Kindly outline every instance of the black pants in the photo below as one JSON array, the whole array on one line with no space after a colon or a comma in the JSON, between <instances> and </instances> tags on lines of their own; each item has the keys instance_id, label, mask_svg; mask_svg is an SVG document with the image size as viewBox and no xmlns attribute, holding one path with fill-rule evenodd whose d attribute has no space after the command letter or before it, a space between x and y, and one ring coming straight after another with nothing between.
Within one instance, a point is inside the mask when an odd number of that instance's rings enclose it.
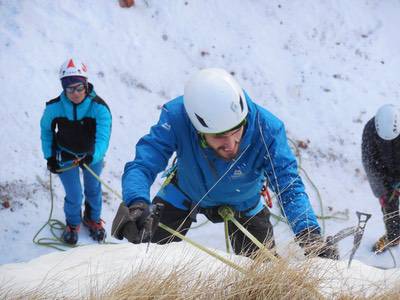
<instances>
[{"instance_id":1,"label":"black pants","mask_svg":"<svg viewBox=\"0 0 400 300\"><path fill-rule=\"evenodd\" d=\"M387 235L389 241L397 240L400 236L400 225L399 202L399 196L395 196L390 199L389 195L384 203L382 203L381 202L384 221Z\"/></svg>"},{"instance_id":2,"label":"black pants","mask_svg":"<svg viewBox=\"0 0 400 300\"><path fill-rule=\"evenodd\" d=\"M273 237L273 228L270 222L270 214L267 208L265 208L255 216L249 217L243 216L239 213L235 213L235 219L249 231L252 235L256 237L258 241L265 244L269 249L273 248L275 245ZM187 233L193 221L189 215L189 211L179 209L160 198L156 197L153 201L153 203L164 203L164 209L160 221L160 222L177 231L184 235ZM235 253L248 256L260 249L231 222L228 222L228 229L230 241ZM181 241L181 239L158 227L153 236L152 242L162 244ZM223 221L218 215L218 207L199 212L206 215L207 218L214 223Z\"/></svg>"}]
</instances>

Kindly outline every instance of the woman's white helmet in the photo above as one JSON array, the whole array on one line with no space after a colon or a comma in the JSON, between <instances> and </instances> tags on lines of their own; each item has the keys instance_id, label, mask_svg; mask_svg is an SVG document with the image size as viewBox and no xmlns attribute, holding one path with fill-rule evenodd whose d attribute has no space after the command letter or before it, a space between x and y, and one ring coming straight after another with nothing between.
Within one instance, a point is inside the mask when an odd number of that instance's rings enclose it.
<instances>
[{"instance_id":1,"label":"woman's white helmet","mask_svg":"<svg viewBox=\"0 0 400 300\"><path fill-rule=\"evenodd\" d=\"M400 132L400 112L399 107L392 104L386 104L379 108L375 116L375 126L377 133L379 137L385 140L392 140L399 136Z\"/></svg>"},{"instance_id":2,"label":"woman's white helmet","mask_svg":"<svg viewBox=\"0 0 400 300\"><path fill-rule=\"evenodd\" d=\"M78 59L68 58L62 65L59 72L59 77L60 81L63 78L73 76L79 76L83 77L87 79L88 78L88 74L86 65L81 61Z\"/></svg>"},{"instance_id":3,"label":"woman's white helmet","mask_svg":"<svg viewBox=\"0 0 400 300\"><path fill-rule=\"evenodd\" d=\"M248 109L244 93L243 91L233 76L223 69L211 68L202 70L192 77L185 86L184 93L184 107L194 127L201 133L220 133L232 129L241 123L247 117Z\"/></svg>"}]
</instances>

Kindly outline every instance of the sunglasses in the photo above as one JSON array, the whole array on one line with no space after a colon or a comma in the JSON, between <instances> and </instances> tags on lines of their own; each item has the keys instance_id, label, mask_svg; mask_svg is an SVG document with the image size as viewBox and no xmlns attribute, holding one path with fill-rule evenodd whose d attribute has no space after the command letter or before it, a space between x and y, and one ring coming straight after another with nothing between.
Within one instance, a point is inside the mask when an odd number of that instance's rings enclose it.
<instances>
[{"instance_id":1,"label":"sunglasses","mask_svg":"<svg viewBox=\"0 0 400 300\"><path fill-rule=\"evenodd\" d=\"M81 84L74 86L67 87L65 88L65 92L69 94L73 94L75 91L79 93L83 92L86 89L84 84L82 82Z\"/></svg>"},{"instance_id":2,"label":"sunglasses","mask_svg":"<svg viewBox=\"0 0 400 300\"><path fill-rule=\"evenodd\" d=\"M234 127L226 131L214 134L215 137L224 137L231 136L239 132L241 129L246 123L246 119L244 119L241 123Z\"/></svg>"}]
</instances>

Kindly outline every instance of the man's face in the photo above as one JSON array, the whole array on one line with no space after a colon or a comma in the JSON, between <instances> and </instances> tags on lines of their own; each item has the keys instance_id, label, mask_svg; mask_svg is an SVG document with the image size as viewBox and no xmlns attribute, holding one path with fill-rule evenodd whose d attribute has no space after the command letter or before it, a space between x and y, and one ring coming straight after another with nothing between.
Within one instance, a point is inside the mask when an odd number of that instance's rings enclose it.
<instances>
[{"instance_id":1,"label":"man's face","mask_svg":"<svg viewBox=\"0 0 400 300\"><path fill-rule=\"evenodd\" d=\"M86 96L86 89L84 84L82 83L77 83L69 85L66 89L65 87L65 92L67 96L73 103L78 104L82 102Z\"/></svg>"},{"instance_id":2,"label":"man's face","mask_svg":"<svg viewBox=\"0 0 400 300\"><path fill-rule=\"evenodd\" d=\"M238 128L221 134L204 134L204 137L209 147L210 147L222 158L226 160L230 160L234 159L237 155L239 150L239 145L243 135L244 127L243 125Z\"/></svg>"}]
</instances>

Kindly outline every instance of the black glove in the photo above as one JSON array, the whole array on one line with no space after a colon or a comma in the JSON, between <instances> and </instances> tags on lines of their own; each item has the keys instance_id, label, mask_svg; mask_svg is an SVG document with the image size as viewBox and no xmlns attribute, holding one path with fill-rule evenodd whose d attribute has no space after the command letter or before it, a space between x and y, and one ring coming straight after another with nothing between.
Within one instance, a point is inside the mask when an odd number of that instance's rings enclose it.
<instances>
[{"instance_id":1,"label":"black glove","mask_svg":"<svg viewBox=\"0 0 400 300\"><path fill-rule=\"evenodd\" d=\"M129 242L136 244L143 242L148 242L152 235L151 228L147 225L150 222L146 219L150 216L149 206L146 202L139 200L130 205L129 208L123 203L120 204L119 208L115 217L113 221L111 233L116 238L122 240L124 237L128 239Z\"/></svg>"},{"instance_id":2,"label":"black glove","mask_svg":"<svg viewBox=\"0 0 400 300\"><path fill-rule=\"evenodd\" d=\"M304 251L304 256L310 257L317 256L323 258L327 258L337 260L339 259L339 251L336 244L333 244L328 241L324 241L322 237L319 233L310 231L308 228L297 235L295 240L299 243L300 247L302 247Z\"/></svg>"},{"instance_id":3,"label":"black glove","mask_svg":"<svg viewBox=\"0 0 400 300\"><path fill-rule=\"evenodd\" d=\"M56 158L55 157L51 157L47 159L47 168L51 173L58 174L57 170L61 168L60 167Z\"/></svg>"},{"instance_id":4,"label":"black glove","mask_svg":"<svg viewBox=\"0 0 400 300\"><path fill-rule=\"evenodd\" d=\"M79 160L79 166L83 167L84 163L85 164L89 166L93 160L93 156L89 154L87 154L87 155L83 157L83 158Z\"/></svg>"}]
</instances>

